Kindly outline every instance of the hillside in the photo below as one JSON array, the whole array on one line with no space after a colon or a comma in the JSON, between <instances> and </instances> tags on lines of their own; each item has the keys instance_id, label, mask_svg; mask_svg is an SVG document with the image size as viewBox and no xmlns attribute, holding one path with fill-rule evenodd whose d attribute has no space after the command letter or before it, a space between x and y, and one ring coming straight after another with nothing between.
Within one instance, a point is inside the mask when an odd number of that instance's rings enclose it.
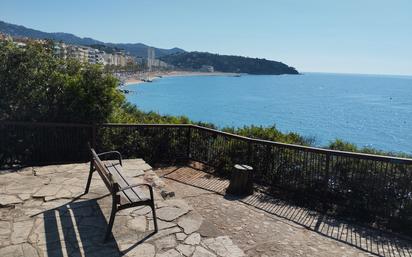
<instances>
[{"instance_id":1,"label":"hillside","mask_svg":"<svg viewBox=\"0 0 412 257\"><path fill-rule=\"evenodd\" d=\"M200 52L188 52L184 53L174 54L162 57L161 59L166 62L173 65L178 68L183 69L192 69L196 70L201 68L204 65L209 65L214 67L215 71L226 72L243 73L265 75L297 74L299 74L296 69L281 62L274 61L263 59L244 57L238 56L222 55Z\"/></svg>"},{"instance_id":2,"label":"hillside","mask_svg":"<svg viewBox=\"0 0 412 257\"><path fill-rule=\"evenodd\" d=\"M216 71L227 72L255 74L267 74L271 75L290 74L298 74L295 68L289 66L281 62L262 59L237 56L222 55L200 52L188 52L179 48L166 49L158 48L154 48L156 57L178 68L188 70L197 70L204 65L208 65L213 66ZM137 57L147 57L147 50L149 46L141 43L108 43L86 37L82 38L72 34L59 32L55 33L50 33L32 29L21 26L0 21L0 32L16 37L26 37L38 39L51 39L55 41L62 41L69 44L84 45L92 46L96 48L110 52L120 50L124 50L130 54Z\"/></svg>"},{"instance_id":3,"label":"hillside","mask_svg":"<svg viewBox=\"0 0 412 257\"><path fill-rule=\"evenodd\" d=\"M22 37L26 37L38 39L51 39L55 41L62 41L69 44L84 45L104 45L115 48L122 49L137 57L147 57L147 48L150 46L140 43L119 44L113 43L107 43L87 37L83 38L77 36L69 33L64 33L60 32L54 33L43 32L38 30L27 28L23 26L12 24L0 21L0 32L13 36ZM161 57L166 55L185 52L183 49L176 48L168 49L154 48L155 50L156 57Z\"/></svg>"}]
</instances>

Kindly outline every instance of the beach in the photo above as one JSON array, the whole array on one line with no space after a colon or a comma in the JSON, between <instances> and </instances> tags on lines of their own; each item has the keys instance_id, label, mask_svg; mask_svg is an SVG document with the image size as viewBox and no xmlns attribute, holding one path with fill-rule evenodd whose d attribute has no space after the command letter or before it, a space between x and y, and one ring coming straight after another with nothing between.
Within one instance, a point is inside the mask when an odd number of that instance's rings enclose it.
<instances>
[{"instance_id":1,"label":"beach","mask_svg":"<svg viewBox=\"0 0 412 257\"><path fill-rule=\"evenodd\" d=\"M195 71L197 72L185 71L157 71L155 72L148 72L136 73L132 75L131 75L124 79L124 85L137 84L138 84L155 80L159 78L166 77L190 76L234 76L238 75L237 73L215 72L201 72Z\"/></svg>"}]
</instances>

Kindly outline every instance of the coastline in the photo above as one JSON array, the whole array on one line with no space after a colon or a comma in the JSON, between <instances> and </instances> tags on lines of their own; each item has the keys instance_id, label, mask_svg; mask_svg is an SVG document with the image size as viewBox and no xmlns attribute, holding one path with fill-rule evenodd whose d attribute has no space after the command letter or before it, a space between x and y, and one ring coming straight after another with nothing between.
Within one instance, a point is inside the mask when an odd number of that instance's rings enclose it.
<instances>
[{"instance_id":1,"label":"coastline","mask_svg":"<svg viewBox=\"0 0 412 257\"><path fill-rule=\"evenodd\" d=\"M164 77L171 77L192 76L235 76L239 74L237 73L215 72L201 72L195 71L197 72L187 71L175 71L165 72L160 71L158 72L153 72L139 73L132 76L124 80L124 85L129 85L134 84L134 85L148 82L147 80L153 81L154 80Z\"/></svg>"}]
</instances>

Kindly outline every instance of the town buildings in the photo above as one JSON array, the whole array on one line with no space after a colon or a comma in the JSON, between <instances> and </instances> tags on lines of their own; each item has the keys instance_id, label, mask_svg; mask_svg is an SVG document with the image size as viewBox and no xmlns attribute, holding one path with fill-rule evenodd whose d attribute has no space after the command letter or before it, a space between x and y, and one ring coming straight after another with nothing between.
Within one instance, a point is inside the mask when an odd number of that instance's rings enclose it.
<instances>
[{"instance_id":1,"label":"town buildings","mask_svg":"<svg viewBox=\"0 0 412 257\"><path fill-rule=\"evenodd\" d=\"M140 67L144 69L144 67L150 71L155 70L163 70L172 69L172 66L158 59L155 59L154 48L149 48L151 53L148 58L140 57L135 57L127 54L121 50L110 49L108 52L88 46L68 44L61 42L55 42L46 40L27 38L29 37L12 37L6 34L0 33L0 41L11 41L19 47L25 48L29 42L37 42L41 44L52 44L53 51L54 55L60 58L65 59L73 58L83 63L97 64L120 67L125 67L131 65L128 67Z\"/></svg>"}]
</instances>

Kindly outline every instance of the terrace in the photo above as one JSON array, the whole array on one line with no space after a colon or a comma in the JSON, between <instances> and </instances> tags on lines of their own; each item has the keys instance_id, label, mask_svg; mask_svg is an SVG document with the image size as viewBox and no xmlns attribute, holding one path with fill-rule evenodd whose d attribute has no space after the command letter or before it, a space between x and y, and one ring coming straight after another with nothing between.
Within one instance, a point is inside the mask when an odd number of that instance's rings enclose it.
<instances>
[{"instance_id":1,"label":"terrace","mask_svg":"<svg viewBox=\"0 0 412 257\"><path fill-rule=\"evenodd\" d=\"M192 125L125 125L105 124L97 126L89 125L2 122L0 126L1 165L8 168L0 176L0 256L237 256L412 256L412 244L409 238L411 223L411 184L412 160L399 158L350 153L283 144L246 138ZM93 177L90 192L83 195L89 169L87 147L88 141L99 151L117 149L125 155L124 168L136 182L146 181L154 185L160 232L154 234L149 207L137 207L121 211L115 220L112 239L104 245L103 239L112 200L99 176ZM245 163L254 167L255 194L245 197L237 197L225 194L231 169L235 163ZM161 197L162 190L175 193L174 197Z\"/></svg>"}]
</instances>

